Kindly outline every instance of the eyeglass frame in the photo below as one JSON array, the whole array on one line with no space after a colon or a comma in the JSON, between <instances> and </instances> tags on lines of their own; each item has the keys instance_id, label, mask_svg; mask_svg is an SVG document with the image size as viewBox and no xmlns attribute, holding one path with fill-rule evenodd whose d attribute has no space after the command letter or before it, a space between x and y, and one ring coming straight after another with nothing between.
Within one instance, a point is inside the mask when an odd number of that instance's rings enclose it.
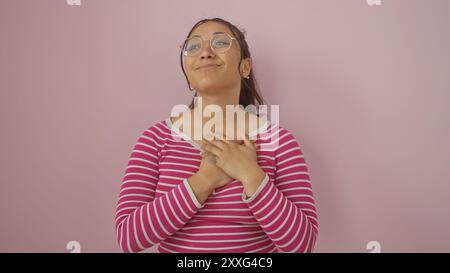
<instances>
[{"instance_id":1,"label":"eyeglass frame","mask_svg":"<svg viewBox=\"0 0 450 273\"><path fill-rule=\"evenodd\" d=\"M216 53L218 53L213 47L212 46L212 41L214 38L213 36L213 39L209 39L206 40L201 37L203 36L197 35L194 36L185 40L182 46L181 44L180 47L181 48L183 52L183 56L188 57L193 57L197 55L201 52L201 50L203 47L203 41L207 41L209 40L209 45L212 51ZM198 52L199 53L197 53L193 55L189 55L187 54L187 50L184 50L184 48L189 40L193 39L194 38L200 38L202 41L201 46L202 46ZM213 35L214 36L217 34L223 34L227 35L230 39L231 40L230 45L225 51L219 53L222 53L227 52L231 47L233 43L233 39L237 41L237 39L233 37L229 34L225 32L214 32Z\"/></svg>"}]
</instances>

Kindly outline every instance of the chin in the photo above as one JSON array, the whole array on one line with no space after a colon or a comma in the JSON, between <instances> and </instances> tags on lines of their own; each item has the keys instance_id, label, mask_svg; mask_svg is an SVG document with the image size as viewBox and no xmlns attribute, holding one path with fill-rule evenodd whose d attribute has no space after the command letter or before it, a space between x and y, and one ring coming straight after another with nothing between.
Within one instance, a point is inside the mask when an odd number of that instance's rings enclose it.
<instances>
[{"instance_id":1,"label":"chin","mask_svg":"<svg viewBox=\"0 0 450 273\"><path fill-rule=\"evenodd\" d=\"M206 88L206 87L202 89L200 89L200 91L201 93L206 94L217 94L221 93L220 89L219 89L215 87L210 87Z\"/></svg>"},{"instance_id":2,"label":"chin","mask_svg":"<svg viewBox=\"0 0 450 273\"><path fill-rule=\"evenodd\" d=\"M198 85L198 90L201 90L202 92L213 93L224 88L224 85L216 83L218 82L216 81L212 81L210 82L203 82L203 83Z\"/></svg>"}]
</instances>

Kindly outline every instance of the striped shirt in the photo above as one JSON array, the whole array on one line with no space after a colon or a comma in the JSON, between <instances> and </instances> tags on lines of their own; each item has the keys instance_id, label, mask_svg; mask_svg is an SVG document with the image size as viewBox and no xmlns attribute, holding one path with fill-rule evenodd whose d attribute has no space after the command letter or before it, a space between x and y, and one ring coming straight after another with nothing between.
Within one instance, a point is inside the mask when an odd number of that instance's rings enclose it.
<instances>
[{"instance_id":1,"label":"striped shirt","mask_svg":"<svg viewBox=\"0 0 450 273\"><path fill-rule=\"evenodd\" d=\"M257 162L266 175L256 192L249 199L245 195L241 182L235 179L226 185L215 189L202 206L197 200L187 179L198 171L201 160L201 150L198 145L174 126L169 118L154 124L142 133L134 147L125 170L117 203L115 218L115 229L119 246L123 252L139 252L157 244L156 252L214 252L218 253L233 252L313 252L318 232L318 224L314 198L307 166L302 152L298 143L290 131L267 120L265 125L249 134L257 145Z\"/></svg>"}]
</instances>

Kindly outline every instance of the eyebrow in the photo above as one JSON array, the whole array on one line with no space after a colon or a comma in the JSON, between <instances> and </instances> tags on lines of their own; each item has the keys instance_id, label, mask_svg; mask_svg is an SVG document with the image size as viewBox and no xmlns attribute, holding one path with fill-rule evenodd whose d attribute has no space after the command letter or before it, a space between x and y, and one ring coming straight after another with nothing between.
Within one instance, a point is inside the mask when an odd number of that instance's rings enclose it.
<instances>
[{"instance_id":1,"label":"eyebrow","mask_svg":"<svg viewBox=\"0 0 450 273\"><path fill-rule=\"evenodd\" d=\"M218 34L224 34L225 33L226 35L226 32L214 32L213 35ZM200 38L203 36L199 35L194 35L191 37L200 37Z\"/></svg>"}]
</instances>

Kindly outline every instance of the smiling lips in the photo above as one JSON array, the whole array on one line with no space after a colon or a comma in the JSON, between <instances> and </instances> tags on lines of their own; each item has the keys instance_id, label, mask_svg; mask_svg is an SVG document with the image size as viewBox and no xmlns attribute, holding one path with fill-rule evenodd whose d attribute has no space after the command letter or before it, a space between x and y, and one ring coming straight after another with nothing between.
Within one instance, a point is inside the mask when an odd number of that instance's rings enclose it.
<instances>
[{"instance_id":1,"label":"smiling lips","mask_svg":"<svg viewBox=\"0 0 450 273\"><path fill-rule=\"evenodd\" d=\"M200 66L196 69L199 70L212 70L220 66L221 65L213 64L207 64Z\"/></svg>"}]
</instances>

